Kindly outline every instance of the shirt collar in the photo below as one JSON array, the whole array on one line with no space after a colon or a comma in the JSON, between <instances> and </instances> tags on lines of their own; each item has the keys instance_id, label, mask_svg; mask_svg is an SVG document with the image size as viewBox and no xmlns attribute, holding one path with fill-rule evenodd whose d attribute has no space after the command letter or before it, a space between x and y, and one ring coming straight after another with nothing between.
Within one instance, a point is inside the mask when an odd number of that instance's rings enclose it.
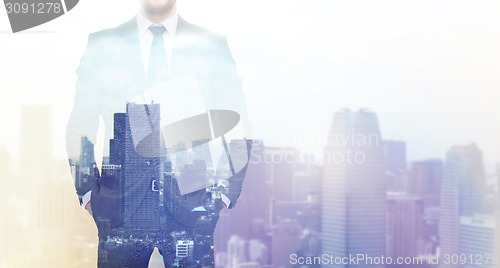
<instances>
[{"instance_id":1,"label":"shirt collar","mask_svg":"<svg viewBox=\"0 0 500 268\"><path fill-rule=\"evenodd\" d=\"M175 35L178 22L178 15L176 12L174 15L159 23L163 25L168 33L171 35ZM151 25L156 24L149 20L145 17L139 12L137 15L137 22L138 30L140 34L144 34L148 29Z\"/></svg>"}]
</instances>

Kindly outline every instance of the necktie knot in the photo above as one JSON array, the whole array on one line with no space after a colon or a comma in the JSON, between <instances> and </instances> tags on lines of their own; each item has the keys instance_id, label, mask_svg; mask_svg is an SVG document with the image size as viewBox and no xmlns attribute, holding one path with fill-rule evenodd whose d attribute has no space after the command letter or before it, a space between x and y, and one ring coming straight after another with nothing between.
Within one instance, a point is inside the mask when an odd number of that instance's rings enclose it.
<instances>
[{"instance_id":1,"label":"necktie knot","mask_svg":"<svg viewBox=\"0 0 500 268\"><path fill-rule=\"evenodd\" d=\"M161 36L166 30L164 26L160 24L158 25L154 25L156 24L152 25L148 28L151 32L152 32L154 36Z\"/></svg>"}]
</instances>

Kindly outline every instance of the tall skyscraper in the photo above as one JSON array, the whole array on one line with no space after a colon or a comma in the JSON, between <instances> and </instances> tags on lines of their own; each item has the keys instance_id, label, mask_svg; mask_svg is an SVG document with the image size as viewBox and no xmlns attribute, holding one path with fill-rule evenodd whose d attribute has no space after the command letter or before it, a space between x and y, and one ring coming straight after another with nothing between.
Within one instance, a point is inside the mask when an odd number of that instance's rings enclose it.
<instances>
[{"instance_id":1,"label":"tall skyscraper","mask_svg":"<svg viewBox=\"0 0 500 268\"><path fill-rule=\"evenodd\" d=\"M429 207L439 206L441 183L442 178L443 174L443 164L441 160L437 159L428 159L430 160L415 161L410 164L410 193L415 194L422 197L424 204L424 206Z\"/></svg>"},{"instance_id":2,"label":"tall skyscraper","mask_svg":"<svg viewBox=\"0 0 500 268\"><path fill-rule=\"evenodd\" d=\"M383 149L384 159L385 171L396 173L397 172L406 171L406 142L402 141L394 140L383 140Z\"/></svg>"},{"instance_id":3,"label":"tall skyscraper","mask_svg":"<svg viewBox=\"0 0 500 268\"><path fill-rule=\"evenodd\" d=\"M366 254L373 257L383 255L385 251L386 205L386 199L382 142L376 114L364 109L358 111L342 110L334 114L327 144L324 151L324 172L322 194L322 252L342 257L351 254ZM335 267L353 267L348 265ZM374 264L372 267L381 267Z\"/></svg>"},{"instance_id":4,"label":"tall skyscraper","mask_svg":"<svg viewBox=\"0 0 500 268\"><path fill-rule=\"evenodd\" d=\"M406 142L402 141L392 140L383 140L382 143L383 151L384 169L384 173L386 177L387 185L387 190L395 192L407 192L409 187L409 178L406 166Z\"/></svg>"},{"instance_id":5,"label":"tall skyscraper","mask_svg":"<svg viewBox=\"0 0 500 268\"><path fill-rule=\"evenodd\" d=\"M80 150L80 155L79 159L76 163L72 163L71 168L75 170L72 174L74 177L77 193L80 198L86 193L91 190L95 179L98 174L98 171L95 159L94 152L94 145L86 136L81 137Z\"/></svg>"},{"instance_id":6,"label":"tall skyscraper","mask_svg":"<svg viewBox=\"0 0 500 268\"><path fill-rule=\"evenodd\" d=\"M409 182L409 193L418 196L422 199L425 223L424 222L425 252L427 254L435 254L438 245L439 229L439 218L440 194L441 184L443 173L443 161L439 159L430 159L426 160L416 161L410 163Z\"/></svg>"},{"instance_id":7,"label":"tall skyscraper","mask_svg":"<svg viewBox=\"0 0 500 268\"><path fill-rule=\"evenodd\" d=\"M154 104L148 105L128 103L126 107L126 124L124 154L124 158L122 171L124 178L124 193L137 192L137 188L144 188L144 183L156 187L155 185L159 185L162 172L162 157L160 123L160 104ZM126 222L124 227L129 229L145 231L149 230L156 231L159 225L159 189L156 191L146 191L146 196L126 194L124 201L124 216L127 217L133 216ZM137 208L134 212L133 208Z\"/></svg>"},{"instance_id":8,"label":"tall skyscraper","mask_svg":"<svg viewBox=\"0 0 500 268\"><path fill-rule=\"evenodd\" d=\"M288 268L293 266L290 262L290 254L294 254L298 252L300 245L301 228L300 224L296 221L283 221L274 225L272 229L272 238L271 253L272 267L284 267Z\"/></svg>"},{"instance_id":9,"label":"tall skyscraper","mask_svg":"<svg viewBox=\"0 0 500 268\"><path fill-rule=\"evenodd\" d=\"M113 165L122 165L123 163L125 149L124 151L126 132L126 113L114 113L114 120L113 139L110 140L110 148L109 163Z\"/></svg>"},{"instance_id":10,"label":"tall skyscraper","mask_svg":"<svg viewBox=\"0 0 500 268\"><path fill-rule=\"evenodd\" d=\"M388 205L387 220L387 256L395 259L402 256L409 257L416 257L424 253L423 251L424 245L424 230L423 203L421 197L400 193L391 192L387 194ZM405 267L404 265L399 267Z\"/></svg>"},{"instance_id":11,"label":"tall skyscraper","mask_svg":"<svg viewBox=\"0 0 500 268\"><path fill-rule=\"evenodd\" d=\"M469 145L459 145L451 147L447 154L441 188L441 214L439 231L440 235L440 255L451 254L455 254L459 253L458 245L459 239L459 228L460 216L468 216L482 212L483 208L483 201L485 182L485 176L482 153L474 143ZM445 267L458 267L454 265L442 266Z\"/></svg>"},{"instance_id":12,"label":"tall skyscraper","mask_svg":"<svg viewBox=\"0 0 500 268\"><path fill-rule=\"evenodd\" d=\"M265 158L268 164L269 177L270 177L273 183L273 197L280 201L292 201L294 192L294 173L295 167L299 162L299 156L296 149L287 147L266 147L265 152Z\"/></svg>"},{"instance_id":13,"label":"tall skyscraper","mask_svg":"<svg viewBox=\"0 0 500 268\"><path fill-rule=\"evenodd\" d=\"M79 162L80 172L86 174L90 174L92 171L96 163L94 153L94 144L85 136L81 138L81 150Z\"/></svg>"}]
</instances>

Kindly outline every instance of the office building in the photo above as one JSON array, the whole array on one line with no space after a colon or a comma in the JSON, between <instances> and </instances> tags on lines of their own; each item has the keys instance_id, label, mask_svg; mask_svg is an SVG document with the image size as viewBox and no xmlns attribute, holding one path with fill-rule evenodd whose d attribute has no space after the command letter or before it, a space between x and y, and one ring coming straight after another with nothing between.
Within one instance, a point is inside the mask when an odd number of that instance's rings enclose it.
<instances>
[{"instance_id":1,"label":"office building","mask_svg":"<svg viewBox=\"0 0 500 268\"><path fill-rule=\"evenodd\" d=\"M162 173L162 157L165 156L161 148L160 119L160 104L154 104L147 105L128 103L126 107L126 124L124 154L123 166L122 170L124 178L124 189L125 193L136 193L126 195L124 201L124 217L130 218L125 223L124 227L131 230L152 231L156 231L159 227L159 190L152 187L159 184ZM145 194L141 196L142 191L137 189L141 188L147 189Z\"/></svg>"},{"instance_id":2,"label":"office building","mask_svg":"<svg viewBox=\"0 0 500 268\"><path fill-rule=\"evenodd\" d=\"M292 267L290 260L290 254L296 254L300 247L301 228L300 224L296 221L283 221L274 225L272 229L271 259L272 265L274 267Z\"/></svg>"},{"instance_id":3,"label":"office building","mask_svg":"<svg viewBox=\"0 0 500 268\"><path fill-rule=\"evenodd\" d=\"M350 254L366 254L370 256L380 256L385 254L386 212L386 184L384 174L383 149L381 137L376 114L370 111L362 109L358 111L342 110L336 113L333 118L327 144L324 150L324 160L322 196L322 249L323 253L344 257ZM348 265L333 267L353 267ZM383 267L374 265L370 267Z\"/></svg>"},{"instance_id":4,"label":"office building","mask_svg":"<svg viewBox=\"0 0 500 268\"><path fill-rule=\"evenodd\" d=\"M476 214L471 216L464 216L460 217L459 230L459 238L458 251L459 255L456 259L459 263L458 267L463 268L491 268L495 267L493 263L495 240L494 242L495 234L495 219L493 215Z\"/></svg>"},{"instance_id":5,"label":"office building","mask_svg":"<svg viewBox=\"0 0 500 268\"><path fill-rule=\"evenodd\" d=\"M421 197L409 195L405 193L389 192L387 195L388 206L387 204L387 256L395 259L402 256L407 257L416 257L424 253L424 217L423 202Z\"/></svg>"},{"instance_id":6,"label":"office building","mask_svg":"<svg viewBox=\"0 0 500 268\"><path fill-rule=\"evenodd\" d=\"M485 177L482 153L474 143L469 145L458 145L451 147L447 153L441 187L441 202L439 234L440 234L440 253L441 257L447 254L456 254L460 252L458 247L459 237L460 217L474 215L483 211L483 202L485 182ZM456 265L447 265L441 267L459 267Z\"/></svg>"}]
</instances>

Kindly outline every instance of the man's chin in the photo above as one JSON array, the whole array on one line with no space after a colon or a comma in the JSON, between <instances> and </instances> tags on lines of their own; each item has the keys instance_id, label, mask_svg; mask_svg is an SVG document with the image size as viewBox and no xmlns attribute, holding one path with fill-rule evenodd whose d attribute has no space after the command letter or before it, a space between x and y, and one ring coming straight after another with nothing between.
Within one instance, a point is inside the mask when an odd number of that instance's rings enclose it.
<instances>
[{"instance_id":1,"label":"man's chin","mask_svg":"<svg viewBox=\"0 0 500 268\"><path fill-rule=\"evenodd\" d=\"M151 5L147 5L147 4L143 6L144 11L152 15L160 15L165 14L171 11L174 7L176 1L172 1L169 3L165 4Z\"/></svg>"},{"instance_id":2,"label":"man's chin","mask_svg":"<svg viewBox=\"0 0 500 268\"><path fill-rule=\"evenodd\" d=\"M155 15L160 15L168 13L173 8L170 6L164 6L162 7L145 7L144 9L148 14Z\"/></svg>"}]
</instances>

